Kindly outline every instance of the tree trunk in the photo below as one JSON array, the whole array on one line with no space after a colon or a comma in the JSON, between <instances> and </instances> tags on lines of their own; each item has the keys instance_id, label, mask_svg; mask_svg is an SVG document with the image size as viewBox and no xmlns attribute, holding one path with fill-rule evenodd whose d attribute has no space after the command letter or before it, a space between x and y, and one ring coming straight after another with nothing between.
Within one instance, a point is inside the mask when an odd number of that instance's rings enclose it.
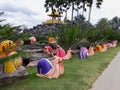
<instances>
[{"instance_id":1,"label":"tree trunk","mask_svg":"<svg viewBox=\"0 0 120 90\"><path fill-rule=\"evenodd\" d=\"M73 19L74 7L74 3L72 1L72 8L71 19L71 25L73 25Z\"/></svg>"},{"instance_id":2,"label":"tree trunk","mask_svg":"<svg viewBox=\"0 0 120 90\"><path fill-rule=\"evenodd\" d=\"M88 20L89 24L90 22L91 16L92 6L90 6L89 9Z\"/></svg>"},{"instance_id":3,"label":"tree trunk","mask_svg":"<svg viewBox=\"0 0 120 90\"><path fill-rule=\"evenodd\" d=\"M85 3L83 3L83 9L82 13L83 17L84 15L85 9L84 11L85 7Z\"/></svg>"}]
</instances>

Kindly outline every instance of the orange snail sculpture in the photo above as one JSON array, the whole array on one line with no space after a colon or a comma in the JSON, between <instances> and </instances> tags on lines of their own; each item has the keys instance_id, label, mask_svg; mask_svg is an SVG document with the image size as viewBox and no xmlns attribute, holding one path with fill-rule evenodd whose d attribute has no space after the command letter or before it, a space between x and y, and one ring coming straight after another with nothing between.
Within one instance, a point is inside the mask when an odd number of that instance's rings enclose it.
<instances>
[{"instance_id":1,"label":"orange snail sculpture","mask_svg":"<svg viewBox=\"0 0 120 90\"><path fill-rule=\"evenodd\" d=\"M49 43L53 43L56 42L55 39L56 38L50 37L48 40Z\"/></svg>"},{"instance_id":2,"label":"orange snail sculpture","mask_svg":"<svg viewBox=\"0 0 120 90\"><path fill-rule=\"evenodd\" d=\"M96 51L101 52L103 48L102 47L101 45L97 45L96 47Z\"/></svg>"}]
</instances>

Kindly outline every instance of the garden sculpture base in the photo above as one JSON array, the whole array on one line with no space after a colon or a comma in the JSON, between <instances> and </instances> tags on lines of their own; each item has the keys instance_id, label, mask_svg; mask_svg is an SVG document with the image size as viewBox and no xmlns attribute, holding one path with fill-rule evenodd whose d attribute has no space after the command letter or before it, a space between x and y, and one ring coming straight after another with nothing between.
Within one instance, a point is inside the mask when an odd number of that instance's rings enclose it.
<instances>
[{"instance_id":1,"label":"garden sculpture base","mask_svg":"<svg viewBox=\"0 0 120 90\"><path fill-rule=\"evenodd\" d=\"M10 84L17 81L27 77L28 75L27 71L26 70L22 65L17 71L10 73L1 73L0 71L0 86L7 85L5 84Z\"/></svg>"}]
</instances>

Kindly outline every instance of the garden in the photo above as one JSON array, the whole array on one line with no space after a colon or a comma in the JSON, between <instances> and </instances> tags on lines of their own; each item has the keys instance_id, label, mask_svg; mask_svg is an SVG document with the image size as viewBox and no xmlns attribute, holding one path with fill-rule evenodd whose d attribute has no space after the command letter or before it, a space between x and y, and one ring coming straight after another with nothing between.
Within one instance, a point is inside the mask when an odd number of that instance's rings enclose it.
<instances>
[{"instance_id":1,"label":"garden","mask_svg":"<svg viewBox=\"0 0 120 90\"><path fill-rule=\"evenodd\" d=\"M73 12L71 16L71 20L66 20L64 24L61 24L39 25L30 29L21 29L22 26L13 26L9 24L0 24L0 90L43 90L67 90L65 89L74 90L89 90L92 86L95 81L108 66L115 56L116 56L120 49L119 43L120 41L120 17L115 17L110 20L103 18L95 25L90 24L90 16L87 22L84 16L80 14L73 18ZM47 1L45 6L47 11L49 11L49 8L52 8L52 13L59 8L61 13L63 11L67 13L67 7L68 9L72 6L72 11L73 9L75 1L54 3L51 7L51 1ZM49 66L49 71L43 75L40 63L42 60L48 63L42 67ZM65 51L65 55L62 57L57 54L57 48L61 48ZM100 7L102 0L97 0L96 7ZM91 9L92 2L85 0ZM32 61L36 61L33 66L28 66ZM0 23L4 21L5 20L0 20ZM72 52L68 53L69 49ZM61 10L59 7L56 6L61 6ZM78 5L82 2L78 2ZM49 50L47 46L50 46ZM33 58L27 58L31 56ZM60 72L62 67L62 73ZM2 14L0 11L0 15Z\"/></svg>"},{"instance_id":2,"label":"garden","mask_svg":"<svg viewBox=\"0 0 120 90\"><path fill-rule=\"evenodd\" d=\"M25 79L18 81L15 82L9 85L2 86L1 89L2 90L29 90L39 90L37 89L43 90L41 89L48 90L67 90L65 89L74 90L87 90L91 87L93 83L103 71L109 64L114 57L118 52L120 48L119 45L118 47L112 48L111 48L106 52L102 53L100 52L96 52L94 56L90 57L85 60L82 60L78 59L78 56L74 55L73 56L70 60L67 60L63 61L64 66L65 70L64 75L58 78L59 79L55 79L41 78L36 76L37 71L36 66L32 67L26 68L28 72L28 77Z\"/></svg>"},{"instance_id":3,"label":"garden","mask_svg":"<svg viewBox=\"0 0 120 90\"><path fill-rule=\"evenodd\" d=\"M120 48L119 45L119 37L115 37L118 35L119 35L119 31L111 30L98 31L94 29L88 29L84 30L77 26L72 26L72 27L68 25L69 26L62 26L62 29L60 30L56 30L56 31L52 33L48 33L45 37L46 37L46 42L48 38L52 37L58 42L60 46L62 46L65 50L66 52L70 47L72 51L73 50L77 50L80 51L80 48L83 47L90 47L91 45L94 46L94 50L94 55L88 57L87 55L84 60L77 54L81 54L79 52L77 53L73 53L71 58L67 60L62 60L62 62L64 66L64 74L56 79L56 78L49 79L44 77L37 77L36 75L37 71L37 67L36 66L30 67L25 67L28 74L26 78L21 80L15 81L10 84L4 85L0 87L1 89L2 90L15 90L13 89L24 90L28 89L31 90L43 89L46 90L59 90L63 89L64 90L68 89L73 90L86 90L90 89L93 83L103 71L109 64L114 57L118 52ZM12 33L5 33L8 31L13 33L14 28L8 25L4 26L1 26L2 29L4 33L2 34L1 41L7 40L9 39L15 42L18 38L23 38L24 42L30 42L29 41L30 34L23 34L21 35L19 34L14 37L15 36L9 35ZM109 46L106 51L103 52L98 50L102 50L103 49L96 50L98 49L95 49L98 45L103 45L101 44L105 43L109 45L113 40L117 40L117 47L111 47ZM8 56L5 58L1 58L1 60L0 64L4 64L5 63L13 58L13 59L19 56L23 56L28 55L28 54L28 53L22 52L18 53L18 55L12 57ZM35 44L39 45L41 43L37 43L39 42L38 40ZM23 47L31 43L24 44ZM11 29L7 29L5 28L6 26ZM10 50L14 50L12 49L10 48ZM31 55L31 53L30 52L29 55ZM7 36L5 35L10 34ZM8 51L9 50L5 51L8 52ZM2 50L1 53L3 52Z\"/></svg>"}]
</instances>

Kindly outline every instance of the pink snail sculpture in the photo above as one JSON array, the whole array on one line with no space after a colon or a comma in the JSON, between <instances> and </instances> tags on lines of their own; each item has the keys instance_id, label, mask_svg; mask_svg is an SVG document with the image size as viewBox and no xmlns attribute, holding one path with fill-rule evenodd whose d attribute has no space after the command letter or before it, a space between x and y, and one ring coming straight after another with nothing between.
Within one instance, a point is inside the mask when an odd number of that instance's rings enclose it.
<instances>
[{"instance_id":1,"label":"pink snail sculpture","mask_svg":"<svg viewBox=\"0 0 120 90\"><path fill-rule=\"evenodd\" d=\"M36 42L36 38L33 36L32 35L29 39L31 44L34 44Z\"/></svg>"}]
</instances>

